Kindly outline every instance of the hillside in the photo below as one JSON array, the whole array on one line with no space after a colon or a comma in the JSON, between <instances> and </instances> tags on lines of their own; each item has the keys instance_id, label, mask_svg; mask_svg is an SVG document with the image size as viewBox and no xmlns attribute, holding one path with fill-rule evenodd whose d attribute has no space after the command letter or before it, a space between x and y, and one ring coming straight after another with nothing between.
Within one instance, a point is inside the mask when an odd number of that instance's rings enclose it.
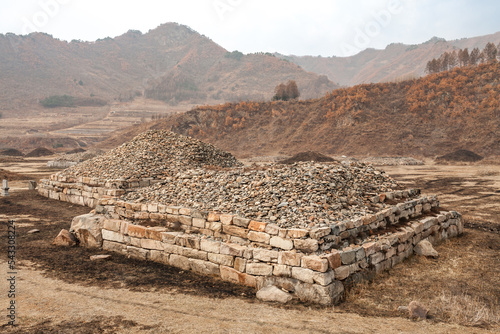
<instances>
[{"instance_id":1,"label":"hillside","mask_svg":"<svg viewBox=\"0 0 500 334\"><path fill-rule=\"evenodd\" d=\"M445 52L467 48L471 50L476 47L482 49L489 41L497 45L500 41L500 32L497 33L473 38L466 38L450 41L435 37L424 43L416 45L408 45L397 43L387 46L384 50L368 49L349 57L326 57L304 56L286 56L277 54L278 57L294 62L306 70L325 75L332 81L343 86L352 86L358 84L384 82L416 78L420 77L425 74L426 63L431 59L439 56Z\"/></svg>"},{"instance_id":2,"label":"hillside","mask_svg":"<svg viewBox=\"0 0 500 334\"><path fill-rule=\"evenodd\" d=\"M318 97L335 87L333 83L314 73L309 73L292 63L265 54L245 55L229 52L209 39L186 27L175 23L168 23L146 33L132 30L115 38L107 38L91 42L75 41L69 42L61 41L43 33L33 33L29 35L0 34L0 72L2 76L0 83L0 110L10 110L37 105L41 99L54 95L68 95L83 98L92 97L108 101L127 100L139 95L164 100L172 105L184 100L193 103L214 103L239 100L243 98L270 99L277 84L291 79L296 80L304 97Z\"/></svg>"},{"instance_id":3,"label":"hillside","mask_svg":"<svg viewBox=\"0 0 500 334\"><path fill-rule=\"evenodd\" d=\"M240 157L279 154L293 154L301 151L314 150L328 154L338 154L383 156L390 155L437 156L459 149L468 149L484 156L500 155L500 63L493 63L470 67L464 67L427 76L423 78L395 83L370 84L335 90L320 99L284 102L242 102L200 107L183 114L148 124L148 128L159 129L171 129L178 133L192 136L211 143ZM122 132L109 139L116 145L118 139L125 140ZM135 133L129 129L129 135Z\"/></svg>"}]
</instances>

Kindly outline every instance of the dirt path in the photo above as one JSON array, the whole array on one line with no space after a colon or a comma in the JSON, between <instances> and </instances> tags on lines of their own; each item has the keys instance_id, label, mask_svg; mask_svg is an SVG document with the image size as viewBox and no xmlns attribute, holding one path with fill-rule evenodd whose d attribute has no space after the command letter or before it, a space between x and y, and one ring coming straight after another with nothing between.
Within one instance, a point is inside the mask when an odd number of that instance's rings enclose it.
<instances>
[{"instance_id":1,"label":"dirt path","mask_svg":"<svg viewBox=\"0 0 500 334\"><path fill-rule=\"evenodd\" d=\"M19 321L22 325L21 330L6 331L12 333L29 333L38 330L44 332L89 333L226 333L403 333L483 333L487 331L446 324L435 324L424 321L416 322L400 318L363 317L355 314L335 312L332 308L324 309L309 308L284 309L258 302L249 302L237 298L217 299L200 296L161 292L135 292L124 289L105 289L71 284L45 277L38 271L22 268L19 274ZM6 277L6 266L3 261L0 265L0 277Z\"/></svg>"}]
</instances>

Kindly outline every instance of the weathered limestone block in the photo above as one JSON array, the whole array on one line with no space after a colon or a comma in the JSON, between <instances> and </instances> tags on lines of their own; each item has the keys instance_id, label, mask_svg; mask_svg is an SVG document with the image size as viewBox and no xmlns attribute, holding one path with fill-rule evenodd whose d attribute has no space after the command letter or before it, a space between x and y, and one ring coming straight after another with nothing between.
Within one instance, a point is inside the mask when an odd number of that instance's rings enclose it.
<instances>
[{"instance_id":1,"label":"weathered limestone block","mask_svg":"<svg viewBox=\"0 0 500 334\"><path fill-rule=\"evenodd\" d=\"M342 263L342 264L347 265L354 263L356 259L356 250L352 249L349 250L343 251L340 252Z\"/></svg>"},{"instance_id":2,"label":"weathered limestone block","mask_svg":"<svg viewBox=\"0 0 500 334\"><path fill-rule=\"evenodd\" d=\"M263 301L270 302L278 302L284 304L288 302L293 299L292 295L280 289L275 286L266 286L268 287L264 287L257 292L256 297L261 300Z\"/></svg>"},{"instance_id":3,"label":"weathered limestone block","mask_svg":"<svg viewBox=\"0 0 500 334\"><path fill-rule=\"evenodd\" d=\"M223 225L232 225L233 215L225 214L221 214L219 218Z\"/></svg>"},{"instance_id":4,"label":"weathered limestone block","mask_svg":"<svg viewBox=\"0 0 500 334\"><path fill-rule=\"evenodd\" d=\"M142 260L147 260L149 257L149 251L144 249L132 246L127 246L127 255L128 257Z\"/></svg>"},{"instance_id":5,"label":"weathered limestone block","mask_svg":"<svg viewBox=\"0 0 500 334\"><path fill-rule=\"evenodd\" d=\"M198 259L194 259L190 258L189 260L190 264L190 268L195 272L205 275L214 276L220 276L220 266L217 264L211 262Z\"/></svg>"},{"instance_id":6,"label":"weathered limestone block","mask_svg":"<svg viewBox=\"0 0 500 334\"><path fill-rule=\"evenodd\" d=\"M273 266L271 265L266 264L262 263L247 263L246 268L246 273L257 276L267 276L272 275L273 270Z\"/></svg>"},{"instance_id":7,"label":"weathered limestone block","mask_svg":"<svg viewBox=\"0 0 500 334\"><path fill-rule=\"evenodd\" d=\"M293 241L295 248L296 248L303 251L307 253L311 253L317 251L319 247L318 241L314 239L296 239Z\"/></svg>"},{"instance_id":8,"label":"weathered limestone block","mask_svg":"<svg viewBox=\"0 0 500 334\"><path fill-rule=\"evenodd\" d=\"M321 228L316 228L310 231L309 234L311 238L315 239L319 239L331 233L331 228L329 227L319 227Z\"/></svg>"},{"instance_id":9,"label":"weathered limestone block","mask_svg":"<svg viewBox=\"0 0 500 334\"><path fill-rule=\"evenodd\" d=\"M341 298L343 294L344 290L344 286L340 281L334 280L332 283L326 286L322 286L317 284L306 284L308 283L297 284L295 290L295 294L300 300L304 302L308 302L317 303L323 305L331 305L337 303Z\"/></svg>"},{"instance_id":10,"label":"weathered limestone block","mask_svg":"<svg viewBox=\"0 0 500 334\"><path fill-rule=\"evenodd\" d=\"M222 227L222 231L227 234L235 236L246 239L248 238L248 229L247 229L233 225L224 225L223 223Z\"/></svg>"},{"instance_id":11,"label":"weathered limestone block","mask_svg":"<svg viewBox=\"0 0 500 334\"><path fill-rule=\"evenodd\" d=\"M350 276L350 267L347 265L336 268L334 271L336 280L343 280Z\"/></svg>"},{"instance_id":12,"label":"weathered limestone block","mask_svg":"<svg viewBox=\"0 0 500 334\"><path fill-rule=\"evenodd\" d=\"M101 231L103 240L105 240L117 242L122 243L124 242L124 235L118 232L111 231L104 229Z\"/></svg>"},{"instance_id":13,"label":"weathered limestone block","mask_svg":"<svg viewBox=\"0 0 500 334\"><path fill-rule=\"evenodd\" d=\"M220 241L216 241L205 239L201 239L200 242L200 249L207 252L214 253L220 253L221 242Z\"/></svg>"},{"instance_id":14,"label":"weathered limestone block","mask_svg":"<svg viewBox=\"0 0 500 334\"><path fill-rule=\"evenodd\" d=\"M324 258L328 261L329 266L331 269L335 269L341 266L341 259L340 252L336 250L332 250L332 252L328 254L322 255L320 256Z\"/></svg>"},{"instance_id":15,"label":"weathered limestone block","mask_svg":"<svg viewBox=\"0 0 500 334\"><path fill-rule=\"evenodd\" d=\"M319 256L313 255L309 256L303 256L302 259L301 264L303 268L305 268L320 272L326 272L328 269L328 260Z\"/></svg>"},{"instance_id":16,"label":"weathered limestone block","mask_svg":"<svg viewBox=\"0 0 500 334\"><path fill-rule=\"evenodd\" d=\"M162 251L156 250L151 250L150 253L150 260L161 263L165 264L169 264L168 258L169 256L170 255Z\"/></svg>"},{"instance_id":17,"label":"weathered limestone block","mask_svg":"<svg viewBox=\"0 0 500 334\"><path fill-rule=\"evenodd\" d=\"M251 230L259 232L265 232L266 228L266 226L269 224L262 222L254 221L250 221L248 227L249 230Z\"/></svg>"},{"instance_id":18,"label":"weathered limestone block","mask_svg":"<svg viewBox=\"0 0 500 334\"><path fill-rule=\"evenodd\" d=\"M186 257L181 255L173 254L169 256L169 264L176 267L180 268L184 270L190 270L191 266L189 259L189 258Z\"/></svg>"},{"instance_id":19,"label":"weathered limestone block","mask_svg":"<svg viewBox=\"0 0 500 334\"><path fill-rule=\"evenodd\" d=\"M237 244L227 243L222 243L220 249L220 254L228 255L233 256L243 257L246 247Z\"/></svg>"},{"instance_id":20,"label":"weathered limestone block","mask_svg":"<svg viewBox=\"0 0 500 334\"><path fill-rule=\"evenodd\" d=\"M293 249L293 244L292 240L282 238L278 236L274 236L270 238L270 245L274 247L280 248L285 250L289 250Z\"/></svg>"},{"instance_id":21,"label":"weathered limestone block","mask_svg":"<svg viewBox=\"0 0 500 334\"><path fill-rule=\"evenodd\" d=\"M208 260L214 263L229 267L232 267L234 263L234 257L229 255L219 254L212 253L208 253Z\"/></svg>"},{"instance_id":22,"label":"weathered limestone block","mask_svg":"<svg viewBox=\"0 0 500 334\"><path fill-rule=\"evenodd\" d=\"M120 220L109 219L105 219L103 222L103 228L110 231L120 232L121 230L121 225L122 221Z\"/></svg>"},{"instance_id":23,"label":"weathered limestone block","mask_svg":"<svg viewBox=\"0 0 500 334\"><path fill-rule=\"evenodd\" d=\"M253 287L257 287L257 282L256 277L251 275L239 272L233 268L222 265L220 267L220 275L223 280L231 281L237 283Z\"/></svg>"},{"instance_id":24,"label":"weathered limestone block","mask_svg":"<svg viewBox=\"0 0 500 334\"><path fill-rule=\"evenodd\" d=\"M295 239L304 238L308 236L309 235L309 231L305 229L298 229L294 228L292 229L288 229L287 233L287 237L290 238Z\"/></svg>"},{"instance_id":25,"label":"weathered limestone block","mask_svg":"<svg viewBox=\"0 0 500 334\"><path fill-rule=\"evenodd\" d=\"M157 240L149 239L140 239L141 241L141 247L146 249L155 250L164 250L164 247L162 242Z\"/></svg>"},{"instance_id":26,"label":"weathered limestone block","mask_svg":"<svg viewBox=\"0 0 500 334\"><path fill-rule=\"evenodd\" d=\"M105 251L106 250L123 254L126 254L127 252L127 246L123 244L104 240L102 243L102 247Z\"/></svg>"},{"instance_id":27,"label":"weathered limestone block","mask_svg":"<svg viewBox=\"0 0 500 334\"><path fill-rule=\"evenodd\" d=\"M253 258L260 261L265 262L277 262L279 253L276 251L259 248L254 248L253 251Z\"/></svg>"},{"instance_id":28,"label":"weathered limestone block","mask_svg":"<svg viewBox=\"0 0 500 334\"><path fill-rule=\"evenodd\" d=\"M314 283L314 272L313 270L299 267L292 267L292 278L294 278L303 282L308 283Z\"/></svg>"},{"instance_id":29,"label":"weathered limestone block","mask_svg":"<svg viewBox=\"0 0 500 334\"><path fill-rule=\"evenodd\" d=\"M183 247L181 255L189 258L203 260L203 261L207 261L208 259L208 253L206 252L195 249Z\"/></svg>"},{"instance_id":30,"label":"weathered limestone block","mask_svg":"<svg viewBox=\"0 0 500 334\"><path fill-rule=\"evenodd\" d=\"M87 247L101 247L103 242L101 229L102 231L104 220L105 220L104 216L89 213L84 215L78 216L73 219L71 225L70 230L80 242L80 245Z\"/></svg>"},{"instance_id":31,"label":"weathered limestone block","mask_svg":"<svg viewBox=\"0 0 500 334\"><path fill-rule=\"evenodd\" d=\"M138 225L130 224L127 227L127 229L126 234L132 237L143 238L147 237L146 236L146 227Z\"/></svg>"},{"instance_id":32,"label":"weathered limestone block","mask_svg":"<svg viewBox=\"0 0 500 334\"><path fill-rule=\"evenodd\" d=\"M313 278L314 282L323 286L324 286L328 285L333 282L335 278L335 274L333 270L330 270L326 272L315 272L313 276Z\"/></svg>"},{"instance_id":33,"label":"weathered limestone block","mask_svg":"<svg viewBox=\"0 0 500 334\"><path fill-rule=\"evenodd\" d=\"M279 264L275 265L274 264L273 274L274 276L285 277L291 277L291 267L287 265Z\"/></svg>"},{"instance_id":34,"label":"weathered limestone block","mask_svg":"<svg viewBox=\"0 0 500 334\"><path fill-rule=\"evenodd\" d=\"M247 228L250 222L250 219L240 217L236 216L234 216L232 221L233 225L235 225L240 227Z\"/></svg>"},{"instance_id":35,"label":"weathered limestone block","mask_svg":"<svg viewBox=\"0 0 500 334\"><path fill-rule=\"evenodd\" d=\"M278 259L278 264L288 265L298 267L301 265L301 259L303 255L299 253L287 251L282 251L284 252L279 252Z\"/></svg>"},{"instance_id":36,"label":"weathered limestone block","mask_svg":"<svg viewBox=\"0 0 500 334\"><path fill-rule=\"evenodd\" d=\"M248 234L248 239L252 241L261 243L265 244L269 244L270 240L270 235L264 232L249 231Z\"/></svg>"}]
</instances>

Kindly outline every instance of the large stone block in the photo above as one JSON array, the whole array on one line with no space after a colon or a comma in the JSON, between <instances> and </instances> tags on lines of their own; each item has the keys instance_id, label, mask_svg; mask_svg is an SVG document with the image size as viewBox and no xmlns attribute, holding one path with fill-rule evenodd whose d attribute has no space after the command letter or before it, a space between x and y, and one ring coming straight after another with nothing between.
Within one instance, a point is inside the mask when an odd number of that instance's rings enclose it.
<instances>
[{"instance_id":1,"label":"large stone block","mask_svg":"<svg viewBox=\"0 0 500 334\"><path fill-rule=\"evenodd\" d=\"M84 215L78 216L73 218L70 229L70 232L73 233L80 243L80 245L87 247L98 248L102 246L103 239L102 238L102 232L101 232L105 218L103 216L89 213Z\"/></svg>"},{"instance_id":2,"label":"large stone block","mask_svg":"<svg viewBox=\"0 0 500 334\"><path fill-rule=\"evenodd\" d=\"M248 229L247 229L233 225L224 225L223 223L222 227L222 231L227 234L235 236L246 239L248 238Z\"/></svg>"},{"instance_id":3,"label":"large stone block","mask_svg":"<svg viewBox=\"0 0 500 334\"><path fill-rule=\"evenodd\" d=\"M265 244L269 244L270 240L270 235L264 232L249 231L248 234L248 239L252 241Z\"/></svg>"},{"instance_id":4,"label":"large stone block","mask_svg":"<svg viewBox=\"0 0 500 334\"><path fill-rule=\"evenodd\" d=\"M301 259L303 255L300 253L284 251L283 252L279 252L278 259L278 263L280 264L293 266L298 267L301 265Z\"/></svg>"},{"instance_id":5,"label":"large stone block","mask_svg":"<svg viewBox=\"0 0 500 334\"><path fill-rule=\"evenodd\" d=\"M246 272L251 275L260 276L267 276L272 275L273 270L273 266L271 265L266 264L262 263L247 263L246 268Z\"/></svg>"},{"instance_id":6,"label":"large stone block","mask_svg":"<svg viewBox=\"0 0 500 334\"><path fill-rule=\"evenodd\" d=\"M180 268L184 270L190 270L191 267L189 259L187 257L175 254L171 254L169 258L169 264L176 267Z\"/></svg>"},{"instance_id":7,"label":"large stone block","mask_svg":"<svg viewBox=\"0 0 500 334\"><path fill-rule=\"evenodd\" d=\"M205 275L214 276L220 276L220 266L217 264L211 262L198 259L189 259L190 265L191 270L198 273Z\"/></svg>"},{"instance_id":8,"label":"large stone block","mask_svg":"<svg viewBox=\"0 0 500 334\"><path fill-rule=\"evenodd\" d=\"M324 258L328 261L329 266L331 269L335 269L341 266L342 265L341 258L339 251L335 250L332 250L331 253L324 255L320 256Z\"/></svg>"},{"instance_id":9,"label":"large stone block","mask_svg":"<svg viewBox=\"0 0 500 334\"><path fill-rule=\"evenodd\" d=\"M255 248L254 250L253 248L253 258L260 261L265 262L277 262L278 258L278 252L276 251L268 250L259 248Z\"/></svg>"},{"instance_id":10,"label":"large stone block","mask_svg":"<svg viewBox=\"0 0 500 334\"><path fill-rule=\"evenodd\" d=\"M307 253L311 253L317 251L319 247L318 240L312 239L296 239L293 241L295 248L296 248L303 251Z\"/></svg>"},{"instance_id":11,"label":"large stone block","mask_svg":"<svg viewBox=\"0 0 500 334\"><path fill-rule=\"evenodd\" d=\"M314 283L314 271L309 269L298 267L292 267L292 277L303 282L308 283Z\"/></svg>"},{"instance_id":12,"label":"large stone block","mask_svg":"<svg viewBox=\"0 0 500 334\"><path fill-rule=\"evenodd\" d=\"M207 252L214 253L220 253L221 242L220 241L216 241L205 239L201 239L200 242L200 249Z\"/></svg>"},{"instance_id":13,"label":"large stone block","mask_svg":"<svg viewBox=\"0 0 500 334\"><path fill-rule=\"evenodd\" d=\"M214 263L230 267L232 267L234 262L234 257L229 255L219 254L212 253L208 253L208 260Z\"/></svg>"},{"instance_id":14,"label":"large stone block","mask_svg":"<svg viewBox=\"0 0 500 334\"><path fill-rule=\"evenodd\" d=\"M305 268L320 272L326 272L328 269L328 260L315 255L310 255L312 256L303 256L302 259L301 264L303 268Z\"/></svg>"},{"instance_id":15,"label":"large stone block","mask_svg":"<svg viewBox=\"0 0 500 334\"><path fill-rule=\"evenodd\" d=\"M127 227L127 232L126 234L132 237L143 238L147 237L146 236L146 227L138 225L129 224Z\"/></svg>"},{"instance_id":16,"label":"large stone block","mask_svg":"<svg viewBox=\"0 0 500 334\"><path fill-rule=\"evenodd\" d=\"M244 252L246 249L246 247L240 245L227 243L222 243L220 249L220 254L243 257Z\"/></svg>"},{"instance_id":17,"label":"large stone block","mask_svg":"<svg viewBox=\"0 0 500 334\"><path fill-rule=\"evenodd\" d=\"M122 243L124 242L124 235L118 232L111 231L104 229L102 231L102 238L105 240L117 242Z\"/></svg>"},{"instance_id":18,"label":"large stone block","mask_svg":"<svg viewBox=\"0 0 500 334\"><path fill-rule=\"evenodd\" d=\"M144 250L146 249L139 248L132 246L127 246L127 255L128 257L142 260L147 260L149 257L149 250Z\"/></svg>"},{"instance_id":19,"label":"large stone block","mask_svg":"<svg viewBox=\"0 0 500 334\"><path fill-rule=\"evenodd\" d=\"M292 240L281 238L283 237L276 236L274 236L270 238L270 245L274 247L280 248L285 250L289 250L293 249L293 244Z\"/></svg>"}]
</instances>

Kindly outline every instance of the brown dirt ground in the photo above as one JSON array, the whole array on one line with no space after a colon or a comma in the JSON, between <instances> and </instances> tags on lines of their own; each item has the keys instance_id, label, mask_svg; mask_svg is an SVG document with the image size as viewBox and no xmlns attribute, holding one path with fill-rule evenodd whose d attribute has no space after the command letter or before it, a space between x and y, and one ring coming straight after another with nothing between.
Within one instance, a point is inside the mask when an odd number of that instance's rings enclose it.
<instances>
[{"instance_id":1,"label":"brown dirt ground","mask_svg":"<svg viewBox=\"0 0 500 334\"><path fill-rule=\"evenodd\" d=\"M107 253L103 251L80 248L58 248L50 244L61 228L69 228L72 217L89 212L88 208L47 199L27 190L13 191L10 197L0 199L0 240L6 240L6 219L16 219L18 249L17 258L20 263L18 304L20 325L14 329L4 326L0 330L9 333L161 333L165 332L292 333L316 332L323 333L402 333L471 333L494 332L499 330L500 272L500 242L497 193L500 188L497 169L462 166L453 173L450 166L399 166L391 168L390 174L405 182L420 185L424 190L443 194L442 205L464 212L469 224L463 236L445 242L437 247L440 257L434 260L413 257L389 271L377 276L372 283L358 285L351 289L344 302L336 307L321 307L296 303L284 306L262 303L254 299L254 290L156 263L139 261L113 254L111 260L94 262L89 260L90 255ZM397 311L398 306L407 305L412 300L418 300L428 306L430 318L419 322L409 320L406 314ZM6 277L6 255L0 258L0 277ZM1 241L0 254L6 254L6 244ZM39 228L41 233L27 234L33 228ZM8 303L4 293L0 300L1 305ZM480 208L485 215L479 216L474 212ZM481 192L494 194L485 197Z\"/></svg>"}]
</instances>

